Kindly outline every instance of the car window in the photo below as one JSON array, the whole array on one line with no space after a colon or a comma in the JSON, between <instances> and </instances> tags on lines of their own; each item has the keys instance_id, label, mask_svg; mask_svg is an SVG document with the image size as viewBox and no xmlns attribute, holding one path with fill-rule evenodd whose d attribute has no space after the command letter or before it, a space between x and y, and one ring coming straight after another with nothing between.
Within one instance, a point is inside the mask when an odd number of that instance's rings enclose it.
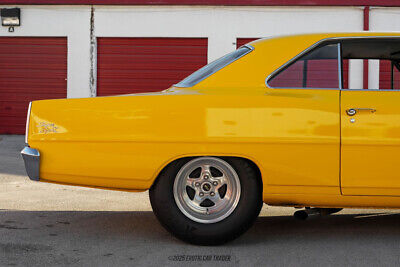
<instances>
[{"instance_id":1,"label":"car window","mask_svg":"<svg viewBox=\"0 0 400 267\"><path fill-rule=\"evenodd\" d=\"M341 52L343 65L349 65L349 69L343 69L343 77L349 76L349 83L343 82L343 89L378 89L389 90L393 89L400 90L400 64L400 42L399 38L387 37L370 37L368 38L354 38L344 39L340 41L341 45Z\"/></svg>"},{"instance_id":2,"label":"car window","mask_svg":"<svg viewBox=\"0 0 400 267\"><path fill-rule=\"evenodd\" d=\"M380 59L378 65L379 63L379 73L378 71L379 79L379 88L377 89L383 89L387 90L394 89L399 90L400 88L400 66L399 62L394 60L390 60Z\"/></svg>"},{"instance_id":3,"label":"car window","mask_svg":"<svg viewBox=\"0 0 400 267\"><path fill-rule=\"evenodd\" d=\"M267 82L268 86L274 88L317 88L324 89L339 88L339 51L338 44L329 44L314 49L310 52L302 56L292 63L272 76Z\"/></svg>"},{"instance_id":4,"label":"car window","mask_svg":"<svg viewBox=\"0 0 400 267\"><path fill-rule=\"evenodd\" d=\"M180 82L174 85L177 87L191 87L202 81L226 66L247 54L254 49L250 46L243 46L238 49L214 61L193 73Z\"/></svg>"},{"instance_id":5,"label":"car window","mask_svg":"<svg viewBox=\"0 0 400 267\"><path fill-rule=\"evenodd\" d=\"M343 76L352 76L352 83L343 81L343 89L359 89L390 90L394 89L396 90L400 90L400 62L395 60L385 59L343 59L343 63L345 64L347 63L352 68L344 69L343 67ZM369 76L375 75L376 83L368 83L368 88L364 86L363 73L364 67L369 65L371 66L368 77ZM363 65L365 61L368 65Z\"/></svg>"}]
</instances>

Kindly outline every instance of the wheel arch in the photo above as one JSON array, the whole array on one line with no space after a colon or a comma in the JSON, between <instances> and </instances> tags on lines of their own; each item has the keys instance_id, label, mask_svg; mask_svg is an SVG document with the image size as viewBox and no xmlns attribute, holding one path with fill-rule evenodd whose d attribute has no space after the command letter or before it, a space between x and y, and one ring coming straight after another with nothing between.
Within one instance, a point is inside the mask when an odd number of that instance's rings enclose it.
<instances>
[{"instance_id":1,"label":"wheel arch","mask_svg":"<svg viewBox=\"0 0 400 267\"><path fill-rule=\"evenodd\" d=\"M178 163L184 164L192 159L200 157L215 157L223 159L238 159L246 161L256 173L259 182L262 190L263 188L263 179L261 169L259 165L254 160L244 156L224 155L186 155L188 156L183 156L175 158L165 163L157 172L150 187L150 188L154 186L157 182L162 173L170 167Z\"/></svg>"}]
</instances>

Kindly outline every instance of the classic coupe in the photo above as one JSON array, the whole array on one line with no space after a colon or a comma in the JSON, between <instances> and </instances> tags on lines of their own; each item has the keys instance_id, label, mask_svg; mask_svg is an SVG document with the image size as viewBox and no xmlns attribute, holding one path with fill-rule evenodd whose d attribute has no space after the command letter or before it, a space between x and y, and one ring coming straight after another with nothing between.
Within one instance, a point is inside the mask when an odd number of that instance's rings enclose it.
<instances>
[{"instance_id":1,"label":"classic coupe","mask_svg":"<svg viewBox=\"0 0 400 267\"><path fill-rule=\"evenodd\" d=\"M246 231L258 217L262 204L303 208L303 215L313 212L332 213L346 207L400 208L400 69L400 33L331 33L295 35L261 39L245 45L198 70L171 88L158 92L105 97L32 101L29 107L26 129L26 147L21 151L28 176L35 181L127 191L149 191L150 201L155 214L163 226L180 239L195 244L210 245L221 244L237 237ZM355 87L356 80L363 76L357 67L368 61L380 62L376 71L370 70L370 76L379 74L379 65L383 71L381 88Z\"/></svg>"}]
</instances>

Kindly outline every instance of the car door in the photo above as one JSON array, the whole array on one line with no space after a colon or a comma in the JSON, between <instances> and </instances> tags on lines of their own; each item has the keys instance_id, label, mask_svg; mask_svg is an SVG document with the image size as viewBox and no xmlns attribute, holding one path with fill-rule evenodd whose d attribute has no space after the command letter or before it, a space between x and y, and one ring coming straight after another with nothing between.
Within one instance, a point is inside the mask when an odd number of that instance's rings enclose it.
<instances>
[{"instance_id":1,"label":"car door","mask_svg":"<svg viewBox=\"0 0 400 267\"><path fill-rule=\"evenodd\" d=\"M267 165L266 173L270 174L267 180L267 185L264 192L269 193L323 194L332 195L340 194L339 172L340 160L340 115L339 102L340 98L339 81L339 62L338 58L339 48L338 44L329 42L312 48L277 71L267 81L268 91L265 95L268 107L271 111L264 118L268 126L268 132L269 140L278 140L273 144L266 145L265 153Z\"/></svg>"},{"instance_id":2,"label":"car door","mask_svg":"<svg viewBox=\"0 0 400 267\"><path fill-rule=\"evenodd\" d=\"M387 90L370 90L341 90L341 184L342 194L347 195L363 195L400 196L400 91L395 89ZM399 82L393 80L396 75L398 76L398 69L392 69L392 86Z\"/></svg>"}]
</instances>

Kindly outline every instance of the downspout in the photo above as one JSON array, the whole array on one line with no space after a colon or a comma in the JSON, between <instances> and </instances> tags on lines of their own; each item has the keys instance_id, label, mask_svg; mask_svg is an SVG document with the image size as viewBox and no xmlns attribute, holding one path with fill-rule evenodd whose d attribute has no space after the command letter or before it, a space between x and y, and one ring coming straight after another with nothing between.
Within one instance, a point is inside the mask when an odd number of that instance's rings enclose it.
<instances>
[{"instance_id":1,"label":"downspout","mask_svg":"<svg viewBox=\"0 0 400 267\"><path fill-rule=\"evenodd\" d=\"M97 86L96 88L97 82L97 41L94 32L94 8L92 5L91 9L90 24L90 79L89 83L90 93L90 97L96 97L97 95Z\"/></svg>"}]
</instances>

